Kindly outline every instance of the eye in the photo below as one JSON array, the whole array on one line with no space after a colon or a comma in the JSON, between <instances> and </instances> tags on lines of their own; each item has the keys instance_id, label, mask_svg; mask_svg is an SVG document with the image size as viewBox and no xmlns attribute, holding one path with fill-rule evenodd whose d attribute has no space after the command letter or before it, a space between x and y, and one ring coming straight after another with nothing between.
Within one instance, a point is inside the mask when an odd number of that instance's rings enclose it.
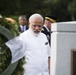
<instances>
[{"instance_id":1,"label":"eye","mask_svg":"<svg viewBox=\"0 0 76 75\"><path fill-rule=\"evenodd\" d=\"M37 27L41 28L43 26L41 25L32 25L33 27Z\"/></svg>"},{"instance_id":2,"label":"eye","mask_svg":"<svg viewBox=\"0 0 76 75\"><path fill-rule=\"evenodd\" d=\"M36 27L36 25L31 25L34 27Z\"/></svg>"}]
</instances>

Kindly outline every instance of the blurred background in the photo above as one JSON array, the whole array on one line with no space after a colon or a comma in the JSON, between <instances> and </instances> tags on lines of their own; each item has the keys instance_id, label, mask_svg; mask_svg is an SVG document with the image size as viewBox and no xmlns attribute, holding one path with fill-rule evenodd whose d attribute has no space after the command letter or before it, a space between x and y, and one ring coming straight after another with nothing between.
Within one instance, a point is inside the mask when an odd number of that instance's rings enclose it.
<instances>
[{"instance_id":1,"label":"blurred background","mask_svg":"<svg viewBox=\"0 0 76 75\"><path fill-rule=\"evenodd\" d=\"M3 16L11 17L15 19L16 21L19 15L26 15L28 19L30 15L34 13L40 13L44 18L46 14L47 15L54 15L58 17L58 21L60 22L67 21L75 21L76 19L76 0L0 0L0 14Z\"/></svg>"}]
</instances>

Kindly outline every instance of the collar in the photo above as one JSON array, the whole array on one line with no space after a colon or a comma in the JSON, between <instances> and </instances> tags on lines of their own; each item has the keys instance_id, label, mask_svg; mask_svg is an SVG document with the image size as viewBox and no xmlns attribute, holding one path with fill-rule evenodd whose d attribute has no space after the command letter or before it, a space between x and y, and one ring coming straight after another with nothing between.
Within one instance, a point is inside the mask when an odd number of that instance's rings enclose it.
<instances>
[{"instance_id":1,"label":"collar","mask_svg":"<svg viewBox=\"0 0 76 75\"><path fill-rule=\"evenodd\" d=\"M43 25L47 30L49 32L51 31L45 26L47 25Z\"/></svg>"}]
</instances>

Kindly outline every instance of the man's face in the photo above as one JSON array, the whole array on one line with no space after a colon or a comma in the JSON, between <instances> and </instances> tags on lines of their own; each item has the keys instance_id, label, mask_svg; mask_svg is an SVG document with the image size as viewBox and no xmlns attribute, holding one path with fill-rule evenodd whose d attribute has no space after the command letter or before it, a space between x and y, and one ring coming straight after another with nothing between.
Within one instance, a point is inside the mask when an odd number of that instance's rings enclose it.
<instances>
[{"instance_id":1,"label":"man's face","mask_svg":"<svg viewBox=\"0 0 76 75\"><path fill-rule=\"evenodd\" d=\"M35 34L39 34L40 30L41 32L43 22L42 21L41 19L36 19L32 20L32 21L29 25L29 26L31 29Z\"/></svg>"},{"instance_id":2,"label":"man's face","mask_svg":"<svg viewBox=\"0 0 76 75\"><path fill-rule=\"evenodd\" d=\"M22 18L22 19L19 20L19 24L22 25L26 25L27 21L27 20Z\"/></svg>"},{"instance_id":3,"label":"man's face","mask_svg":"<svg viewBox=\"0 0 76 75\"><path fill-rule=\"evenodd\" d=\"M51 27L52 22L49 20L45 20L45 24L48 28L50 31Z\"/></svg>"}]
</instances>

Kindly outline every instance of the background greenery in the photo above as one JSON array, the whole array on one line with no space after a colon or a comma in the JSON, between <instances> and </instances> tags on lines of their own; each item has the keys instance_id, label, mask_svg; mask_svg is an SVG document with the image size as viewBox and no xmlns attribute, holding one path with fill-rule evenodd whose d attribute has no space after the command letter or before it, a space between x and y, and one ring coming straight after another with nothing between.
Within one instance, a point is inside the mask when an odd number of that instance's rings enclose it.
<instances>
[{"instance_id":1,"label":"background greenery","mask_svg":"<svg viewBox=\"0 0 76 75\"><path fill-rule=\"evenodd\" d=\"M75 9L76 5L76 0L0 0L0 14L2 14L4 16L16 16L14 17L17 21L17 17L22 14L28 15L27 16L27 18L32 14L37 12L41 14L42 16L43 14L43 18L46 14L49 15L54 15L58 17L58 21L72 21L76 20L76 7Z\"/></svg>"},{"instance_id":2,"label":"background greenery","mask_svg":"<svg viewBox=\"0 0 76 75\"><path fill-rule=\"evenodd\" d=\"M0 75L2 75L2 74L4 71L4 69L5 71L11 62L12 56L11 57L11 52L7 46L5 44L8 40L7 41L6 37L1 34L0 35L0 48L1 46L0 53ZM0 19L0 25L3 27L8 29L14 37L15 37L20 34L18 30L18 26L16 21L14 19L10 18L3 17L1 18ZM24 71L23 65L25 64L25 57L23 57L23 58L19 60L17 66L15 70L11 75L23 75Z\"/></svg>"}]
</instances>

